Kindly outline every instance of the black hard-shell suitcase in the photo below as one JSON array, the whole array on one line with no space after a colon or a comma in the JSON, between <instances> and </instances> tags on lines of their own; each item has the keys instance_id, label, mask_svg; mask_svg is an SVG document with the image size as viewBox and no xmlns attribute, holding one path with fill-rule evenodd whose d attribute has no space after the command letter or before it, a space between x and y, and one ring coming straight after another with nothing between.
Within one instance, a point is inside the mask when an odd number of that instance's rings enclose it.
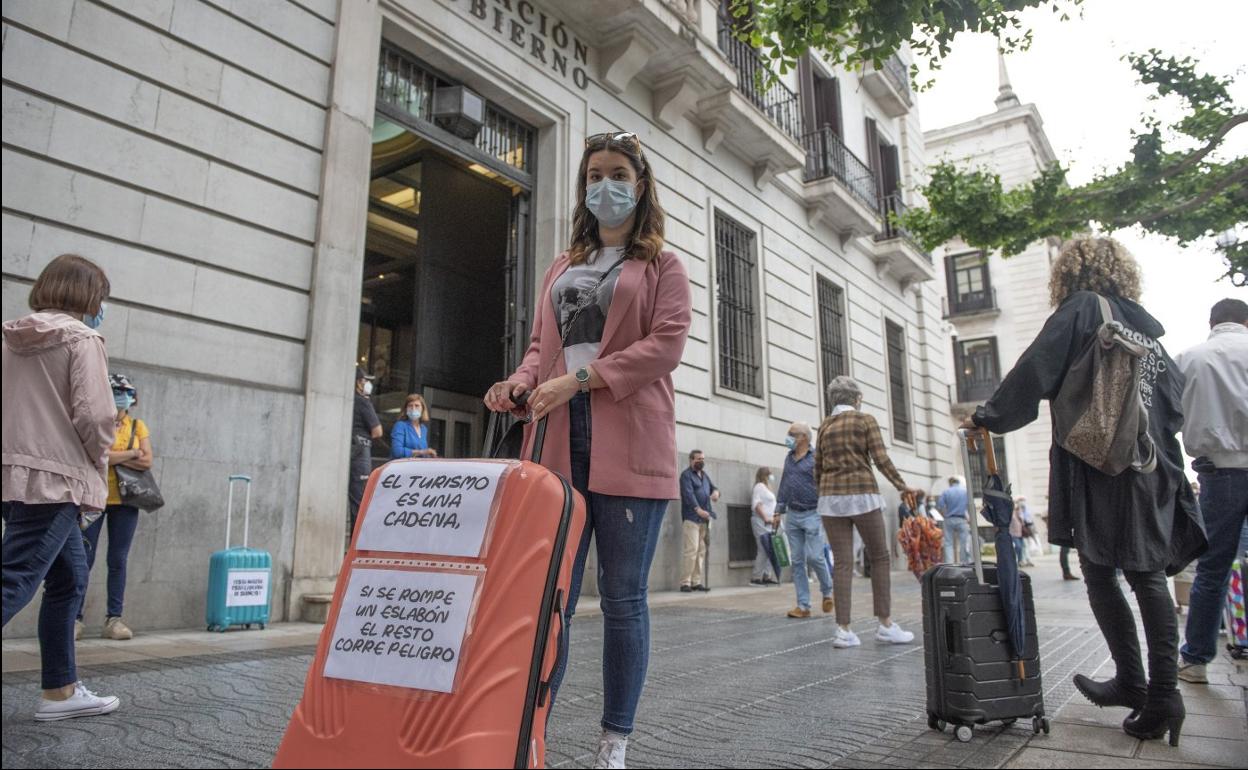
<instances>
[{"instance_id":1,"label":"black hard-shell suitcase","mask_svg":"<svg viewBox=\"0 0 1248 770\"><path fill-rule=\"evenodd\" d=\"M971 525L973 565L942 564L930 569L922 578L922 590L928 721L930 728L942 731L952 725L959 740L967 743L973 736L973 725L999 721L1009 725L1020 719L1031 719L1033 732L1049 732L1050 723L1045 713L1034 605L1029 575L1021 573L1025 613L1026 641L1021 661L1014 658L1007 631L1008 625L996 581L996 565L982 564L977 512ZM984 442L992 473L996 472L991 441ZM965 468L972 468L963 440Z\"/></svg>"},{"instance_id":2,"label":"black hard-shell suitcase","mask_svg":"<svg viewBox=\"0 0 1248 770\"><path fill-rule=\"evenodd\" d=\"M940 731L947 725L954 725L959 740L970 741L973 725L996 721L1011 724L1018 719L1031 719L1034 732L1049 731L1049 721L1044 715L1043 689L1030 578L1022 574L1027 630L1025 652L1023 659L1024 678L1020 681L1005 631L1007 625L996 583L996 566L983 565L984 581L977 579L973 566L944 564L932 568L922 578L925 656L929 726Z\"/></svg>"}]
</instances>

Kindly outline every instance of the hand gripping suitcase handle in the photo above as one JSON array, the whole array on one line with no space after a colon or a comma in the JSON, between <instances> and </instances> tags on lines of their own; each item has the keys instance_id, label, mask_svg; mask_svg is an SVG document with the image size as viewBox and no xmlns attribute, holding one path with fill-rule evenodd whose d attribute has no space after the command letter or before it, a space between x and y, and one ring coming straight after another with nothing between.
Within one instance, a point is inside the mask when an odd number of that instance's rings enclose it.
<instances>
[{"instance_id":1,"label":"hand gripping suitcase handle","mask_svg":"<svg viewBox=\"0 0 1248 770\"><path fill-rule=\"evenodd\" d=\"M243 547L246 548L248 544L250 501L252 479L249 475L233 474L228 477L226 536L225 549L230 549L230 538L232 522L232 503L235 481L241 481L245 483L245 519L243 541Z\"/></svg>"},{"instance_id":2,"label":"hand gripping suitcase handle","mask_svg":"<svg viewBox=\"0 0 1248 770\"><path fill-rule=\"evenodd\" d=\"M995 447L988 429L980 427L973 430L959 430L960 434L966 442L969 450L973 451L977 441L981 441L984 447L987 470L990 475L998 474L998 468L995 456Z\"/></svg>"},{"instance_id":3,"label":"hand gripping suitcase handle","mask_svg":"<svg viewBox=\"0 0 1248 770\"><path fill-rule=\"evenodd\" d=\"M543 451L547 425L547 418L543 417L536 425L532 450L530 459L533 463L540 464ZM519 408L525 407L532 391L524 391L512 399L513 403Z\"/></svg>"}]
</instances>

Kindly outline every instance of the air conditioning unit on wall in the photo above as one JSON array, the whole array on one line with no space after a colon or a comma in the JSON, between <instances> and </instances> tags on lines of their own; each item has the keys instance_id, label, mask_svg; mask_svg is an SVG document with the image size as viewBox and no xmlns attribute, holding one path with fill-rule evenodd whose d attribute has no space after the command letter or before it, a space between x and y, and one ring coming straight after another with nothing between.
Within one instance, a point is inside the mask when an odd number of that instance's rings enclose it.
<instances>
[{"instance_id":1,"label":"air conditioning unit on wall","mask_svg":"<svg viewBox=\"0 0 1248 770\"><path fill-rule=\"evenodd\" d=\"M484 122L485 100L479 95L463 86L438 88L434 93L433 106L433 115L435 123L442 128L465 140L473 140Z\"/></svg>"}]
</instances>

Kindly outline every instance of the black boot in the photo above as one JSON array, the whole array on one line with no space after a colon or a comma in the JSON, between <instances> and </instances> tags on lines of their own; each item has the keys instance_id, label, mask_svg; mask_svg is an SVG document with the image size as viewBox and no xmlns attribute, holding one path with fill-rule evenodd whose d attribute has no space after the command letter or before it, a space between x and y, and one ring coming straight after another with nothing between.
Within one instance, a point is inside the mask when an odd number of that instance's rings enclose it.
<instances>
[{"instance_id":1,"label":"black boot","mask_svg":"<svg viewBox=\"0 0 1248 770\"><path fill-rule=\"evenodd\" d=\"M1185 710L1181 693L1176 689L1163 692L1157 692L1150 688L1144 708L1136 717L1127 719L1123 724L1124 731L1133 737L1144 740L1161 739L1169 731L1169 746L1178 747L1181 727L1185 717Z\"/></svg>"},{"instance_id":2,"label":"black boot","mask_svg":"<svg viewBox=\"0 0 1248 770\"><path fill-rule=\"evenodd\" d=\"M1091 702L1099 707L1125 707L1132 710L1132 717L1136 716L1137 712L1145 707L1147 692L1145 687L1122 682L1116 678L1103 682L1098 682L1080 674L1076 674L1073 679L1074 686Z\"/></svg>"},{"instance_id":3,"label":"black boot","mask_svg":"<svg viewBox=\"0 0 1248 770\"><path fill-rule=\"evenodd\" d=\"M1074 676L1074 685L1089 701L1101 707L1119 706L1137 710L1143 707L1148 689L1137 636L1135 619L1116 579L1114 568L1095 564L1081 559L1090 605L1115 664L1116 676L1108 682L1096 682L1082 675Z\"/></svg>"},{"instance_id":4,"label":"black boot","mask_svg":"<svg viewBox=\"0 0 1248 770\"><path fill-rule=\"evenodd\" d=\"M1159 739L1169 732L1171 746L1178 746L1180 732L1185 716L1185 710L1181 694L1177 688L1178 646L1178 626L1173 604L1164 575L1159 571L1145 573L1125 571L1125 576L1135 592L1140 608L1148 645L1148 664L1149 674L1145 707L1136 717L1125 721L1123 727L1127 734L1142 739Z\"/></svg>"}]
</instances>

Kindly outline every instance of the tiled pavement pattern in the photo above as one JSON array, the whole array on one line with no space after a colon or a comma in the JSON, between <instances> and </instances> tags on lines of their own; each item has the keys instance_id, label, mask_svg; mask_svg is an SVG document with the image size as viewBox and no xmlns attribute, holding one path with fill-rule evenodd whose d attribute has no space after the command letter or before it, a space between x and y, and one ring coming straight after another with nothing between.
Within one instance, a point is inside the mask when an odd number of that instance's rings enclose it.
<instances>
[{"instance_id":1,"label":"tiled pavement pattern","mask_svg":"<svg viewBox=\"0 0 1248 770\"><path fill-rule=\"evenodd\" d=\"M871 638L875 625L865 617L854 624L864 647L846 652L830 648L831 618L789 622L781 617L792 589L728 589L703 597L656 595L650 675L628 757L634 767L1179 767L1201 763L1248 766L1248 723L1245 718L1243 679L1224 664L1210 688L1186 688L1189 715L1180 749L1132 740L1117 727L1123 713L1088 707L1068 683L1075 670L1107 677L1105 648L1089 619L1081 585L1045 580L1037 596L1047 707L1054 716L1053 734L1032 739L1030 725L979 728L968 745L926 726L922 646L878 646ZM38 673L21 670L21 643L6 642L3 693L3 767L267 767L300 693L311 654L308 629L277 627L277 649L254 649L265 637L255 634L164 636L157 634L136 637L154 657L113 663L125 648L115 643L85 645L83 676L94 690L123 696L123 710L105 717L38 725L31 718ZM550 727L550 767L584 767L590 763L601 710L601 622L588 611L574 623L571 666ZM921 633L916 584L898 572L894 582L896 620ZM870 610L869 591L855 592L855 607Z\"/></svg>"},{"instance_id":2,"label":"tiled pavement pattern","mask_svg":"<svg viewBox=\"0 0 1248 770\"><path fill-rule=\"evenodd\" d=\"M919 766L1000 767L1024 746L1032 728L981 729L969 745L927 728L922 645L893 646L873 642L874 623L855 623L863 648L835 651L830 644L831 620L785 625L768 616L707 610L680 613L656 612L650 679L628 755L639 766L714 767L796 767ZM599 662L581 657L571 665L552 734L551 767L585 766L601 710ZM1107 656L1099 636L1089 628L1046 628L1041 630L1050 705L1070 697L1063 683L1077 667L1097 666ZM574 646L601 644L597 632L576 633ZM919 616L897 616L903 627L922 630ZM566 753L569 747L583 748L580 753Z\"/></svg>"}]
</instances>

